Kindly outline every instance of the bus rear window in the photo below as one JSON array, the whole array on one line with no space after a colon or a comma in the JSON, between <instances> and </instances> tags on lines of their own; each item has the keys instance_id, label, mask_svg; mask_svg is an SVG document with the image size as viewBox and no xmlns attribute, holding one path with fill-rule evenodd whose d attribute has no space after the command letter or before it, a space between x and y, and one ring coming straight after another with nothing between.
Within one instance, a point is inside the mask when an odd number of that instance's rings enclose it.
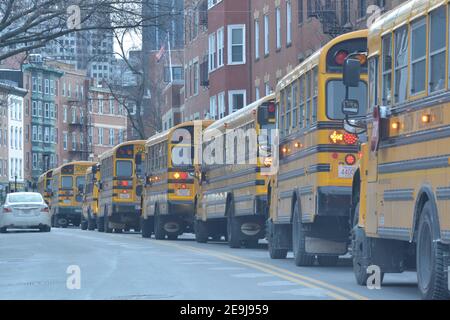
<instances>
[{"instance_id":1,"label":"bus rear window","mask_svg":"<svg viewBox=\"0 0 450 320\"><path fill-rule=\"evenodd\" d=\"M345 87L342 80L332 80L327 83L327 118L334 120L340 120L345 119L345 115L342 112L342 103L345 99ZM361 81L358 88L350 88L349 95L349 99L359 100L360 110L360 114L357 116L365 116L367 109L367 86L365 82Z\"/></svg>"},{"instance_id":2,"label":"bus rear window","mask_svg":"<svg viewBox=\"0 0 450 320\"><path fill-rule=\"evenodd\" d=\"M116 162L116 176L121 177L130 177L133 175L132 168L132 162L128 160L120 160Z\"/></svg>"},{"instance_id":3,"label":"bus rear window","mask_svg":"<svg viewBox=\"0 0 450 320\"><path fill-rule=\"evenodd\" d=\"M63 176L61 179L61 187L64 189L72 189L73 187L73 177L69 176Z\"/></svg>"}]
</instances>

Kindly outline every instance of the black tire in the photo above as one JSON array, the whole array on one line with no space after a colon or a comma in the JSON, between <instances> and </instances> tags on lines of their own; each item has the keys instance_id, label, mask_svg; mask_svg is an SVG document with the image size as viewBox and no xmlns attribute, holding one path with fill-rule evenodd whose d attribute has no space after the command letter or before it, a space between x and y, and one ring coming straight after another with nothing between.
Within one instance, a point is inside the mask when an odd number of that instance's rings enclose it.
<instances>
[{"instance_id":1,"label":"black tire","mask_svg":"<svg viewBox=\"0 0 450 320\"><path fill-rule=\"evenodd\" d=\"M107 213L108 212L105 212L104 221L104 232L107 233L112 233L113 231L113 230L109 225L109 218L110 218Z\"/></svg>"},{"instance_id":2,"label":"black tire","mask_svg":"<svg viewBox=\"0 0 450 320\"><path fill-rule=\"evenodd\" d=\"M141 232L141 227L137 227L133 228L134 232L139 233ZM126 232L129 232L130 230L130 228L125 229Z\"/></svg>"},{"instance_id":3,"label":"black tire","mask_svg":"<svg viewBox=\"0 0 450 320\"><path fill-rule=\"evenodd\" d=\"M88 221L87 221L83 219L81 222L80 227L81 230L86 231L88 228Z\"/></svg>"},{"instance_id":4,"label":"black tire","mask_svg":"<svg viewBox=\"0 0 450 320\"><path fill-rule=\"evenodd\" d=\"M293 245L292 245L294 256L294 261L297 266L312 266L314 263L315 256L307 253L305 247L306 237L301 221L299 209L297 202L295 202L294 205L293 219L292 228L292 237Z\"/></svg>"},{"instance_id":5,"label":"black tire","mask_svg":"<svg viewBox=\"0 0 450 320\"><path fill-rule=\"evenodd\" d=\"M234 203L232 202L231 201L227 207L227 235L228 243L230 248L240 248L241 246L241 240L239 236L240 234L240 225L236 218L234 216Z\"/></svg>"},{"instance_id":6,"label":"black tire","mask_svg":"<svg viewBox=\"0 0 450 320\"><path fill-rule=\"evenodd\" d=\"M61 228L67 228L69 223L67 219L63 218L60 218L56 217L56 225Z\"/></svg>"},{"instance_id":7,"label":"black tire","mask_svg":"<svg viewBox=\"0 0 450 320\"><path fill-rule=\"evenodd\" d=\"M49 232L51 231L51 227L49 226L43 226L39 228L40 232Z\"/></svg>"},{"instance_id":8,"label":"black tire","mask_svg":"<svg viewBox=\"0 0 450 320\"><path fill-rule=\"evenodd\" d=\"M339 260L339 256L318 256L317 259L320 266L329 267L333 267L337 265Z\"/></svg>"},{"instance_id":9,"label":"black tire","mask_svg":"<svg viewBox=\"0 0 450 320\"><path fill-rule=\"evenodd\" d=\"M3 227L1 228L0 229L0 233L7 233L7 227Z\"/></svg>"},{"instance_id":10,"label":"black tire","mask_svg":"<svg viewBox=\"0 0 450 320\"><path fill-rule=\"evenodd\" d=\"M418 232L416 250L418 287L423 300L441 300L449 298L448 285L447 279L448 275L447 270L445 270L445 260L446 248L442 244L438 242L440 233L439 228L439 224L432 208L431 204L427 201L422 210L418 227Z\"/></svg>"},{"instance_id":11,"label":"black tire","mask_svg":"<svg viewBox=\"0 0 450 320\"><path fill-rule=\"evenodd\" d=\"M97 217L97 228L98 232L103 232L105 231L104 226L104 217Z\"/></svg>"},{"instance_id":12,"label":"black tire","mask_svg":"<svg viewBox=\"0 0 450 320\"><path fill-rule=\"evenodd\" d=\"M96 219L94 218L89 218L88 221L88 225L87 229L90 231L94 231L96 228Z\"/></svg>"},{"instance_id":13,"label":"black tire","mask_svg":"<svg viewBox=\"0 0 450 320\"><path fill-rule=\"evenodd\" d=\"M153 230L153 226L150 218L147 219L141 218L141 227L142 231L141 234L143 238L151 238L151 237Z\"/></svg>"},{"instance_id":14,"label":"black tire","mask_svg":"<svg viewBox=\"0 0 450 320\"><path fill-rule=\"evenodd\" d=\"M164 240L166 235L166 233L164 229L164 223L163 219L159 214L158 210L156 208L154 218L154 231L155 239L158 240Z\"/></svg>"},{"instance_id":15,"label":"black tire","mask_svg":"<svg viewBox=\"0 0 450 320\"><path fill-rule=\"evenodd\" d=\"M195 233L196 241L199 243L207 243L209 234L207 224L205 221L199 220L195 220Z\"/></svg>"},{"instance_id":16,"label":"black tire","mask_svg":"<svg viewBox=\"0 0 450 320\"><path fill-rule=\"evenodd\" d=\"M271 259L286 259L288 251L287 249L281 249L274 247L275 239L278 235L275 232L273 228L272 223L273 222L269 221L268 232L267 236L268 244L268 248L269 254Z\"/></svg>"},{"instance_id":17,"label":"black tire","mask_svg":"<svg viewBox=\"0 0 450 320\"><path fill-rule=\"evenodd\" d=\"M168 240L172 240L173 241L178 239L178 234L169 233L168 235L167 233L167 236Z\"/></svg>"}]
</instances>

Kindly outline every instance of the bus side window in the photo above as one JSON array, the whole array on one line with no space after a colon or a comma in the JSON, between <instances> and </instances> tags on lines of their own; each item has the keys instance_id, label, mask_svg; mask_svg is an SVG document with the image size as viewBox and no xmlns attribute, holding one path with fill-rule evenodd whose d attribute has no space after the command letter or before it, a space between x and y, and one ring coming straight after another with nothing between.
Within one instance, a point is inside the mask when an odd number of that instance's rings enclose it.
<instances>
[{"instance_id":1,"label":"bus side window","mask_svg":"<svg viewBox=\"0 0 450 320\"><path fill-rule=\"evenodd\" d=\"M378 57L372 57L369 61L369 102L368 106L369 110L368 109L369 113L373 110L374 106L377 105L378 101Z\"/></svg>"},{"instance_id":2,"label":"bus side window","mask_svg":"<svg viewBox=\"0 0 450 320\"><path fill-rule=\"evenodd\" d=\"M318 96L318 69L319 68L315 67L312 72L312 122L314 125L317 121L317 106L318 100L317 102Z\"/></svg>"},{"instance_id":3,"label":"bus side window","mask_svg":"<svg viewBox=\"0 0 450 320\"><path fill-rule=\"evenodd\" d=\"M304 120L305 116L304 112L305 94L305 88L304 81L305 79L303 74L300 78L299 90L299 127L300 129L304 127Z\"/></svg>"},{"instance_id":4,"label":"bus side window","mask_svg":"<svg viewBox=\"0 0 450 320\"><path fill-rule=\"evenodd\" d=\"M310 127L311 117L311 73L309 70L306 75L306 105L305 122L306 128L309 128Z\"/></svg>"},{"instance_id":5,"label":"bus side window","mask_svg":"<svg viewBox=\"0 0 450 320\"><path fill-rule=\"evenodd\" d=\"M445 88L446 43L446 32L443 30L447 30L446 25L446 20L447 8L443 6L430 13L430 25L429 30L430 48L429 52L430 56L429 69L429 89L430 93L442 90Z\"/></svg>"},{"instance_id":6,"label":"bus side window","mask_svg":"<svg viewBox=\"0 0 450 320\"><path fill-rule=\"evenodd\" d=\"M426 43L426 18L421 18L411 24L411 51L410 84L410 95L415 95L420 94L425 92L426 84L426 77L424 76L426 72L426 52L427 48Z\"/></svg>"},{"instance_id":7,"label":"bus side window","mask_svg":"<svg viewBox=\"0 0 450 320\"><path fill-rule=\"evenodd\" d=\"M382 87L383 93L382 97L383 101L382 101L384 105L391 105L392 101L392 34L387 34L389 35L384 36L382 40L382 53L383 51L382 60Z\"/></svg>"},{"instance_id":8,"label":"bus side window","mask_svg":"<svg viewBox=\"0 0 450 320\"><path fill-rule=\"evenodd\" d=\"M280 114L280 123L279 127L281 136L284 136L285 134L285 90L282 90L280 94L279 112Z\"/></svg>"}]
</instances>

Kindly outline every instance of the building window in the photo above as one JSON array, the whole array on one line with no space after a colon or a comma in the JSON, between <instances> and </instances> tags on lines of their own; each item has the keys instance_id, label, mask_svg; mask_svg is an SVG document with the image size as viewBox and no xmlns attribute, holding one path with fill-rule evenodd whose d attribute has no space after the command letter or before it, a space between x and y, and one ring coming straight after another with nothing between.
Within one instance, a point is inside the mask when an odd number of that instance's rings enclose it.
<instances>
[{"instance_id":1,"label":"building window","mask_svg":"<svg viewBox=\"0 0 450 320\"><path fill-rule=\"evenodd\" d=\"M63 135L63 148L66 152L67 149L68 141L68 136L67 132L64 132Z\"/></svg>"},{"instance_id":2,"label":"building window","mask_svg":"<svg viewBox=\"0 0 450 320\"><path fill-rule=\"evenodd\" d=\"M32 116L37 116L38 114L37 106L37 102L36 101L32 101Z\"/></svg>"},{"instance_id":3,"label":"building window","mask_svg":"<svg viewBox=\"0 0 450 320\"><path fill-rule=\"evenodd\" d=\"M279 49L281 48L281 11L280 7L277 7L276 10L275 14L276 20L276 48Z\"/></svg>"},{"instance_id":4,"label":"building window","mask_svg":"<svg viewBox=\"0 0 450 320\"><path fill-rule=\"evenodd\" d=\"M260 33L259 22L257 19L254 21L255 39L255 45L254 43L255 49L255 59L259 59L260 57L259 45L260 43Z\"/></svg>"},{"instance_id":5,"label":"building window","mask_svg":"<svg viewBox=\"0 0 450 320\"><path fill-rule=\"evenodd\" d=\"M229 39L228 44L228 64L245 64L245 25L229 25L228 28L228 35Z\"/></svg>"},{"instance_id":6,"label":"building window","mask_svg":"<svg viewBox=\"0 0 450 320\"><path fill-rule=\"evenodd\" d=\"M212 96L211 98L210 96L210 108L209 113L210 119L211 119L215 120L217 115L217 98L216 96Z\"/></svg>"},{"instance_id":7,"label":"building window","mask_svg":"<svg viewBox=\"0 0 450 320\"><path fill-rule=\"evenodd\" d=\"M37 126L33 125L32 128L32 141L37 141Z\"/></svg>"},{"instance_id":8,"label":"building window","mask_svg":"<svg viewBox=\"0 0 450 320\"><path fill-rule=\"evenodd\" d=\"M49 105L49 103L45 103L44 106L44 116L45 118L49 118L50 114Z\"/></svg>"},{"instance_id":9,"label":"building window","mask_svg":"<svg viewBox=\"0 0 450 320\"><path fill-rule=\"evenodd\" d=\"M270 41L269 22L269 17L268 15L264 15L264 53L266 56L269 55L270 51L270 46L269 39Z\"/></svg>"},{"instance_id":10,"label":"building window","mask_svg":"<svg viewBox=\"0 0 450 320\"><path fill-rule=\"evenodd\" d=\"M260 98L260 90L259 86L256 86L255 89L255 101L259 100Z\"/></svg>"},{"instance_id":11,"label":"building window","mask_svg":"<svg viewBox=\"0 0 450 320\"><path fill-rule=\"evenodd\" d=\"M41 101L38 101L38 116L41 117L43 116L42 103Z\"/></svg>"},{"instance_id":12,"label":"building window","mask_svg":"<svg viewBox=\"0 0 450 320\"><path fill-rule=\"evenodd\" d=\"M40 77L38 77L38 93L42 93L42 78Z\"/></svg>"},{"instance_id":13,"label":"building window","mask_svg":"<svg viewBox=\"0 0 450 320\"><path fill-rule=\"evenodd\" d=\"M121 129L119 129L118 136L118 141L119 139L118 143L120 144L123 143L124 139L123 138L123 130Z\"/></svg>"},{"instance_id":14,"label":"building window","mask_svg":"<svg viewBox=\"0 0 450 320\"><path fill-rule=\"evenodd\" d=\"M427 19L423 18L411 24L411 66L410 70L411 73L410 94L413 95L425 92L426 84L426 80L424 76L426 72L426 20Z\"/></svg>"},{"instance_id":15,"label":"building window","mask_svg":"<svg viewBox=\"0 0 450 320\"><path fill-rule=\"evenodd\" d=\"M292 2L288 1L286 3L286 28L287 26L286 35L286 39L287 45L290 45L292 42L292 8L291 3Z\"/></svg>"},{"instance_id":16,"label":"building window","mask_svg":"<svg viewBox=\"0 0 450 320\"><path fill-rule=\"evenodd\" d=\"M103 145L103 128L98 128L98 143L99 145Z\"/></svg>"},{"instance_id":17,"label":"building window","mask_svg":"<svg viewBox=\"0 0 450 320\"><path fill-rule=\"evenodd\" d=\"M220 119L225 117L225 92L222 92L218 94L218 118Z\"/></svg>"},{"instance_id":18,"label":"building window","mask_svg":"<svg viewBox=\"0 0 450 320\"><path fill-rule=\"evenodd\" d=\"M37 82L38 81L36 77L32 77L32 92L37 92L37 85L38 87Z\"/></svg>"},{"instance_id":19,"label":"building window","mask_svg":"<svg viewBox=\"0 0 450 320\"><path fill-rule=\"evenodd\" d=\"M75 132L72 132L72 151L76 151L77 149L76 134Z\"/></svg>"},{"instance_id":20,"label":"building window","mask_svg":"<svg viewBox=\"0 0 450 320\"><path fill-rule=\"evenodd\" d=\"M67 123L67 106L63 106L63 123Z\"/></svg>"},{"instance_id":21,"label":"building window","mask_svg":"<svg viewBox=\"0 0 450 320\"><path fill-rule=\"evenodd\" d=\"M115 98L111 97L109 99L109 111L111 115L114 115L115 112L114 107L114 99Z\"/></svg>"},{"instance_id":22,"label":"building window","mask_svg":"<svg viewBox=\"0 0 450 320\"><path fill-rule=\"evenodd\" d=\"M216 37L215 33L213 33L209 35L209 72L211 72L215 70L216 68Z\"/></svg>"},{"instance_id":23,"label":"building window","mask_svg":"<svg viewBox=\"0 0 450 320\"><path fill-rule=\"evenodd\" d=\"M299 24L303 23L304 17L304 10L303 1L305 0L298 0L298 24Z\"/></svg>"},{"instance_id":24,"label":"building window","mask_svg":"<svg viewBox=\"0 0 450 320\"><path fill-rule=\"evenodd\" d=\"M38 155L37 153L33 153L32 156L32 168L33 170L37 169L38 165Z\"/></svg>"},{"instance_id":25,"label":"building window","mask_svg":"<svg viewBox=\"0 0 450 320\"><path fill-rule=\"evenodd\" d=\"M44 93L48 95L50 92L50 90L49 79L45 79L44 82L45 80L45 89Z\"/></svg>"},{"instance_id":26,"label":"building window","mask_svg":"<svg viewBox=\"0 0 450 320\"><path fill-rule=\"evenodd\" d=\"M199 92L199 64L197 60L193 65L194 69L194 77L193 81L194 89L193 87L194 93L192 94L197 95Z\"/></svg>"},{"instance_id":27,"label":"building window","mask_svg":"<svg viewBox=\"0 0 450 320\"><path fill-rule=\"evenodd\" d=\"M362 18L366 16L366 11L367 5L366 0L359 0L359 17Z\"/></svg>"},{"instance_id":28,"label":"building window","mask_svg":"<svg viewBox=\"0 0 450 320\"><path fill-rule=\"evenodd\" d=\"M38 136L37 140L39 141L43 141L43 137L42 128L41 126L38 126Z\"/></svg>"},{"instance_id":29,"label":"building window","mask_svg":"<svg viewBox=\"0 0 450 320\"><path fill-rule=\"evenodd\" d=\"M114 146L114 129L110 128L112 129L109 129L109 144L110 146Z\"/></svg>"},{"instance_id":30,"label":"building window","mask_svg":"<svg viewBox=\"0 0 450 320\"><path fill-rule=\"evenodd\" d=\"M50 142L50 138L49 127L45 127L44 130L44 142L48 143Z\"/></svg>"},{"instance_id":31,"label":"building window","mask_svg":"<svg viewBox=\"0 0 450 320\"><path fill-rule=\"evenodd\" d=\"M241 109L246 106L246 90L233 90L228 92L229 108L229 114Z\"/></svg>"},{"instance_id":32,"label":"building window","mask_svg":"<svg viewBox=\"0 0 450 320\"><path fill-rule=\"evenodd\" d=\"M103 114L103 110L104 106L103 101L103 96L98 96L98 112L99 114Z\"/></svg>"},{"instance_id":33,"label":"building window","mask_svg":"<svg viewBox=\"0 0 450 320\"><path fill-rule=\"evenodd\" d=\"M224 29L222 26L217 32L217 67L220 67L224 65Z\"/></svg>"}]
</instances>

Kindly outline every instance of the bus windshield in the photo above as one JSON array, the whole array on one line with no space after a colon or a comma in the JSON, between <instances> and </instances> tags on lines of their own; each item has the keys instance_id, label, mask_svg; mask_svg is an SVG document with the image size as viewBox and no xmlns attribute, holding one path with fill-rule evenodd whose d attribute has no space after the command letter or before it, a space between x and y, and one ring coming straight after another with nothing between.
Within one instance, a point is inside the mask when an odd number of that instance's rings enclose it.
<instances>
[{"instance_id":1,"label":"bus windshield","mask_svg":"<svg viewBox=\"0 0 450 320\"><path fill-rule=\"evenodd\" d=\"M345 99L345 87L342 80L332 80L327 83L327 115L329 119L336 120L341 120L345 119L345 115L342 112L342 103ZM349 95L349 99L353 99L358 101L360 106L360 112L358 116L364 116L366 112L367 108L367 85L365 82L361 81L358 88L350 88Z\"/></svg>"},{"instance_id":2,"label":"bus windshield","mask_svg":"<svg viewBox=\"0 0 450 320\"><path fill-rule=\"evenodd\" d=\"M63 176L61 179L61 187L64 189L71 189L73 186L73 177L69 176Z\"/></svg>"},{"instance_id":3,"label":"bus windshield","mask_svg":"<svg viewBox=\"0 0 450 320\"><path fill-rule=\"evenodd\" d=\"M132 168L132 161L128 160L118 160L116 163L116 176L121 177L130 177L133 175Z\"/></svg>"}]
</instances>

